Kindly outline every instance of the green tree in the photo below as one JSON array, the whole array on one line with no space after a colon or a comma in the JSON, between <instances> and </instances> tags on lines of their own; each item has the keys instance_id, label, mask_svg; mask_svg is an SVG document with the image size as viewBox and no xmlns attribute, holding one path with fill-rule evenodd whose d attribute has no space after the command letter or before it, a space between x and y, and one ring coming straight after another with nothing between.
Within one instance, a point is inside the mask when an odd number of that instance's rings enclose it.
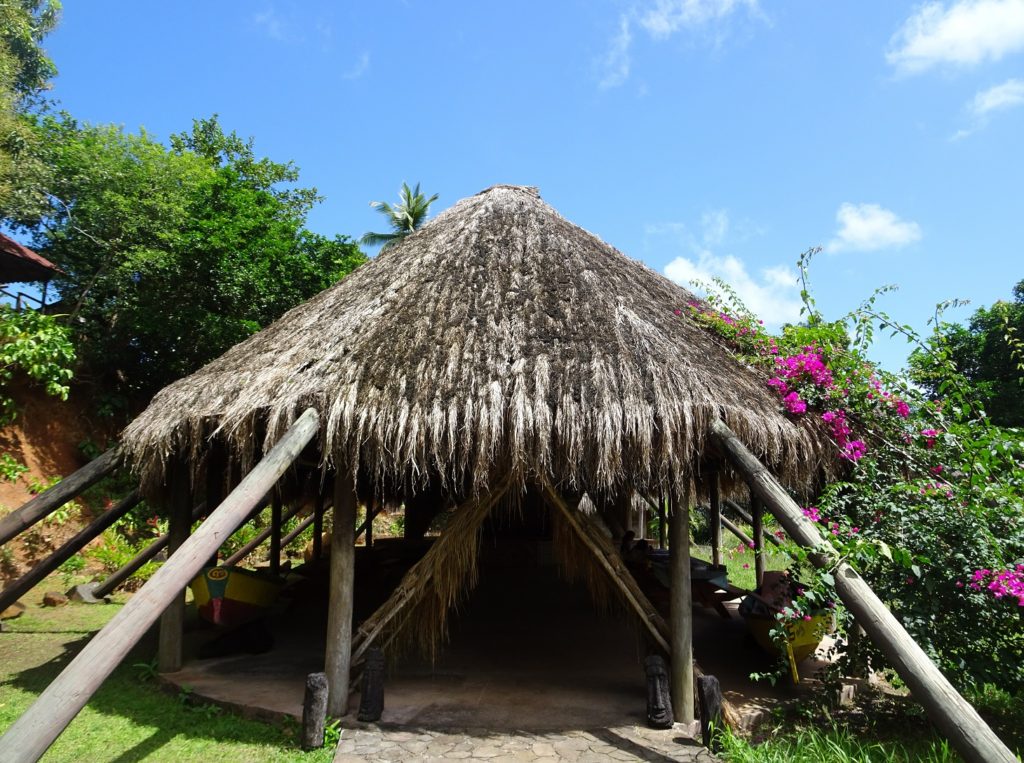
<instances>
[{"instance_id":1,"label":"green tree","mask_svg":"<svg viewBox=\"0 0 1024 763\"><path fill-rule=\"evenodd\" d=\"M42 384L48 394L66 399L69 391L67 383L72 376L71 367L75 357L66 326L58 322L56 317L32 311L18 312L5 305L0 305L0 426L12 421L17 413L14 399L10 395L10 385L17 377L25 378Z\"/></svg>"},{"instance_id":2,"label":"green tree","mask_svg":"<svg viewBox=\"0 0 1024 763\"><path fill-rule=\"evenodd\" d=\"M38 157L33 131L25 115L39 103L41 95L56 72L56 68L41 46L41 41L55 26L59 17L60 3L55 0L1 0L0 5L0 218L23 218L37 216L45 206L45 191L47 183L47 165Z\"/></svg>"},{"instance_id":3,"label":"green tree","mask_svg":"<svg viewBox=\"0 0 1024 763\"><path fill-rule=\"evenodd\" d=\"M1013 302L998 301L989 308L982 307L974 313L966 327L958 324L940 323L937 330L928 342L928 350L917 350L910 357L911 377L936 397L941 396L952 372L961 373L970 384L976 403L982 407L996 425L1011 427L1024 427L1024 317L1024 279L1013 286Z\"/></svg>"},{"instance_id":4,"label":"green tree","mask_svg":"<svg viewBox=\"0 0 1024 763\"><path fill-rule=\"evenodd\" d=\"M419 182L412 190L403 182L399 195L399 203L393 206L384 201L374 201L369 204L387 218L392 231L387 233L368 232L361 238L360 243L369 246L383 245L384 249L419 229L426 221L430 205L439 198L437 193L428 198L421 192Z\"/></svg>"},{"instance_id":5,"label":"green tree","mask_svg":"<svg viewBox=\"0 0 1024 763\"><path fill-rule=\"evenodd\" d=\"M315 189L295 188L298 172L293 166L255 157L252 144L222 130L216 118L195 121L192 131L172 137L170 149L144 133L131 134L115 127L80 125L69 117L40 119L38 127L54 172L53 207L36 231L35 248L66 271L55 281L67 311L73 315L84 379L117 393L116 402L143 402L160 387L194 370L346 274L366 258L353 242L341 236L330 239L305 230L305 216L318 198Z\"/></svg>"}]
</instances>

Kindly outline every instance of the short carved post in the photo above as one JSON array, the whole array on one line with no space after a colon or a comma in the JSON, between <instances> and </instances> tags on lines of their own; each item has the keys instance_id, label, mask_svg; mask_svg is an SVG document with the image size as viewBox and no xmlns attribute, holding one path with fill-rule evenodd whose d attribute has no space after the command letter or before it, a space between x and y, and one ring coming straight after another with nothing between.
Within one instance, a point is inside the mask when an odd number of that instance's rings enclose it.
<instances>
[{"instance_id":1,"label":"short carved post","mask_svg":"<svg viewBox=\"0 0 1024 763\"><path fill-rule=\"evenodd\" d=\"M360 704L357 719L362 722L375 722L381 718L384 706L384 667L385 663L383 652L379 647L372 647L367 652L366 661L362 678Z\"/></svg>"},{"instance_id":2,"label":"short carved post","mask_svg":"<svg viewBox=\"0 0 1024 763\"><path fill-rule=\"evenodd\" d=\"M322 672L308 674L306 679L302 720L302 749L307 750L323 748L328 695L328 683L326 675Z\"/></svg>"},{"instance_id":3,"label":"short carved post","mask_svg":"<svg viewBox=\"0 0 1024 763\"><path fill-rule=\"evenodd\" d=\"M671 728L674 722L669 685L668 668L663 657L659 655L651 655L646 658L644 663L647 680L647 719L649 727L657 729Z\"/></svg>"},{"instance_id":4,"label":"short carved post","mask_svg":"<svg viewBox=\"0 0 1024 763\"><path fill-rule=\"evenodd\" d=\"M721 735L723 727L723 716L722 709L723 699L720 684L717 678L711 675L702 675L697 680L697 692L700 710L700 722L703 745L716 753L721 749Z\"/></svg>"}]
</instances>

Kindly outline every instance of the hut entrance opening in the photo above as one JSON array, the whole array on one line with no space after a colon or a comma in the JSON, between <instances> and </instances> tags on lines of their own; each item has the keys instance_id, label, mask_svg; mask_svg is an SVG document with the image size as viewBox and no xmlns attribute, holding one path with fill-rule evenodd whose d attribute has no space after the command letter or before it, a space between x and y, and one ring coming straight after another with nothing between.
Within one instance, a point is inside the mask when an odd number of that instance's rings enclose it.
<instances>
[{"instance_id":1,"label":"hut entrance opening","mask_svg":"<svg viewBox=\"0 0 1024 763\"><path fill-rule=\"evenodd\" d=\"M635 617L621 605L589 549L577 542L557 510L542 500L537 490L518 500L503 500L472 522L472 506L438 514L427 537L375 538L372 547L357 546L354 635L357 648L361 630L409 581L410 568L429 578L421 596L414 597L374 640L388 660L383 721L427 727L467 727L552 730L643 723L647 698L643 662L651 647ZM323 669L327 616L328 567L326 558L290 593L287 609L233 642L211 645L211 632L194 632L183 670L169 677L189 686L199 695L241 706L254 713L300 713L305 675ZM455 594L454 605L444 609L436 595ZM430 549L438 551L436 564L431 564ZM354 713L360 699L355 696L349 706Z\"/></svg>"},{"instance_id":2,"label":"hut entrance opening","mask_svg":"<svg viewBox=\"0 0 1024 763\"><path fill-rule=\"evenodd\" d=\"M539 502L525 501L519 506L498 506L483 525L476 567L479 581L447 620L448 638L438 645L435 657L415 651L400 659L387 683L384 719L410 725L526 729L574 729L643 722L646 698L643 669L644 641L628 614L610 602L595 602L583 579L569 580L562 565L551 511Z\"/></svg>"}]
</instances>

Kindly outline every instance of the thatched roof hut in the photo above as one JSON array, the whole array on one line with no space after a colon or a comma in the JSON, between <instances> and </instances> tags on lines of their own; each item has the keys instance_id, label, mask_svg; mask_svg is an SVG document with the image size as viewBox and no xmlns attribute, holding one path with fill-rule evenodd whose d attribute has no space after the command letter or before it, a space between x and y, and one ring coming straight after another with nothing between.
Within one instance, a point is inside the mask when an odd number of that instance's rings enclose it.
<instances>
[{"instance_id":1,"label":"thatched roof hut","mask_svg":"<svg viewBox=\"0 0 1024 763\"><path fill-rule=\"evenodd\" d=\"M809 429L787 418L759 372L741 364L717 337L678 310L694 297L687 291L560 216L533 188L499 185L458 202L419 231L195 373L164 389L124 433L124 446L147 486L161 484L168 459L175 454L201 455L214 432L245 466L275 441L307 406L321 413L319 452L322 467L350 469L381 492L406 492L435 481L456 493L475 492L499 475L513 474L513 485L524 486L532 472L543 472L553 483L593 493L656 489L700 473L709 422L720 417L784 478L801 481L818 468L820 441Z\"/></svg>"}]
</instances>

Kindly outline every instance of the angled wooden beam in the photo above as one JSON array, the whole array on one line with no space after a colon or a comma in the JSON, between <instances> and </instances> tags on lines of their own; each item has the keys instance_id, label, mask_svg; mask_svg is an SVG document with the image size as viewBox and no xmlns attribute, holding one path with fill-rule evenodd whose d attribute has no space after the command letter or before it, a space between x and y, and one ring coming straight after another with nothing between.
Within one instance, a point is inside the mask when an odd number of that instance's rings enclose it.
<instances>
[{"instance_id":1,"label":"angled wooden beam","mask_svg":"<svg viewBox=\"0 0 1024 763\"><path fill-rule=\"evenodd\" d=\"M4 544L92 486L111 473L118 466L121 457L120 448L113 448L62 480L52 487L36 496L0 520L0 545Z\"/></svg>"},{"instance_id":2,"label":"angled wooden beam","mask_svg":"<svg viewBox=\"0 0 1024 763\"><path fill-rule=\"evenodd\" d=\"M802 510L770 472L745 446L734 432L720 421L711 424L710 433L712 438L791 537L802 546L809 548L811 561L817 567L832 570L836 592L863 628L895 668L935 725L952 743L968 763L1014 763L1017 758L951 684L859 574L820 534L816 525L803 515Z\"/></svg>"},{"instance_id":3,"label":"angled wooden beam","mask_svg":"<svg viewBox=\"0 0 1024 763\"><path fill-rule=\"evenodd\" d=\"M16 581L0 592L0 612L34 587L92 540L125 515L141 501L140 493L135 490L97 518L44 560L34 565L32 569Z\"/></svg>"},{"instance_id":4,"label":"angled wooden beam","mask_svg":"<svg viewBox=\"0 0 1024 763\"><path fill-rule=\"evenodd\" d=\"M103 682L156 620L163 610L201 569L223 541L248 515L257 503L285 472L317 432L320 418L314 409L307 409L260 462L184 544L77 655L14 723L0 739L3 763L35 763L88 701Z\"/></svg>"},{"instance_id":5,"label":"angled wooden beam","mask_svg":"<svg viewBox=\"0 0 1024 763\"><path fill-rule=\"evenodd\" d=\"M167 545L169 541L169 535L165 533L158 538L151 544L103 581L97 584L87 584L86 587L94 600L100 600L109 595L143 566L157 556ZM192 523L200 519L206 508L207 503L201 503L193 510L191 518Z\"/></svg>"}]
</instances>

